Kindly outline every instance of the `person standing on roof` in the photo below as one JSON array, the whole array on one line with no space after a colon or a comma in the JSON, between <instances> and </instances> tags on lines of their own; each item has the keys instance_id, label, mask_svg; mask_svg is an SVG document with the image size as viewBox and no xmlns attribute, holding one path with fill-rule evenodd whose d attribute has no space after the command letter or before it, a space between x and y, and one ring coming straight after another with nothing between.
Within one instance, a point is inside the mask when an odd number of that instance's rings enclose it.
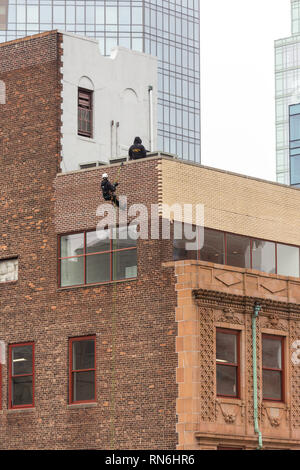
<instances>
[{"instance_id":1,"label":"person standing on roof","mask_svg":"<svg viewBox=\"0 0 300 470\"><path fill-rule=\"evenodd\" d=\"M142 145L142 141L140 137L135 137L134 142L134 143L129 149L129 153L128 151L129 156L129 160L132 160L144 158L146 157L146 150L144 146Z\"/></svg>"},{"instance_id":2,"label":"person standing on roof","mask_svg":"<svg viewBox=\"0 0 300 470\"><path fill-rule=\"evenodd\" d=\"M107 172L102 175L101 187L103 198L107 201L112 201L118 208L119 206L119 201L114 193L115 193L118 182L117 182L113 184L109 181Z\"/></svg>"}]
</instances>

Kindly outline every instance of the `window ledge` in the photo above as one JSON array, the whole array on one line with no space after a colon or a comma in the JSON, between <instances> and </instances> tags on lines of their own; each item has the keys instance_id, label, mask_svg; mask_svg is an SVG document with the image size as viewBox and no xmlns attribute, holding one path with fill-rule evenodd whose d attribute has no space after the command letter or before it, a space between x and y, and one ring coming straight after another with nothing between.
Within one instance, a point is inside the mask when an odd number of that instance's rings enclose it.
<instances>
[{"instance_id":1,"label":"window ledge","mask_svg":"<svg viewBox=\"0 0 300 470\"><path fill-rule=\"evenodd\" d=\"M13 286L17 284L18 282L18 280L13 280L15 281L10 281L0 282L0 289L3 285L3 287L6 286Z\"/></svg>"},{"instance_id":2,"label":"window ledge","mask_svg":"<svg viewBox=\"0 0 300 470\"><path fill-rule=\"evenodd\" d=\"M28 408L19 408L7 409L8 414L9 413L22 412L32 412L36 411L36 408L35 407L32 407Z\"/></svg>"},{"instance_id":3,"label":"window ledge","mask_svg":"<svg viewBox=\"0 0 300 470\"><path fill-rule=\"evenodd\" d=\"M288 407L287 403L280 401L267 400L263 399L263 406L266 408L275 408L286 409Z\"/></svg>"},{"instance_id":4,"label":"window ledge","mask_svg":"<svg viewBox=\"0 0 300 470\"><path fill-rule=\"evenodd\" d=\"M242 398L226 397L218 396L216 399L216 400L218 403L222 403L226 402L228 404L234 404L243 405L243 400Z\"/></svg>"},{"instance_id":5,"label":"window ledge","mask_svg":"<svg viewBox=\"0 0 300 470\"><path fill-rule=\"evenodd\" d=\"M92 408L98 406L98 403L94 402L90 403L85 403L71 404L67 405L67 409L77 409L88 408Z\"/></svg>"},{"instance_id":6,"label":"window ledge","mask_svg":"<svg viewBox=\"0 0 300 470\"><path fill-rule=\"evenodd\" d=\"M58 292L63 291L69 290L69 289L88 288L95 288L104 286L108 286L113 285L116 283L121 283L137 281L138 279L138 277L134 278L123 279L114 281L103 282L105 283L89 284L72 286L58 287L57 290Z\"/></svg>"},{"instance_id":7,"label":"window ledge","mask_svg":"<svg viewBox=\"0 0 300 470\"><path fill-rule=\"evenodd\" d=\"M86 137L78 135L77 136L78 139L83 141L85 142L96 143L96 140L93 138Z\"/></svg>"}]
</instances>

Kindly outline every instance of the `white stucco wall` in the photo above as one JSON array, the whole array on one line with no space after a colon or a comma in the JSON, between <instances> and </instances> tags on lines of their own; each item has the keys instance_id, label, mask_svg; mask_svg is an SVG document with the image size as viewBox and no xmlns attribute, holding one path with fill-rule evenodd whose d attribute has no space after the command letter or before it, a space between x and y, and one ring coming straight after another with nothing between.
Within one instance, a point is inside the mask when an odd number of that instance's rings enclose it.
<instances>
[{"instance_id":1,"label":"white stucco wall","mask_svg":"<svg viewBox=\"0 0 300 470\"><path fill-rule=\"evenodd\" d=\"M63 36L63 64L62 71L63 75L62 108L62 171L78 170L80 164L96 161L107 162L112 158L126 156L135 136L140 136L147 150L150 150L150 125L149 86L153 86L153 122L154 128L152 149L156 151L157 137L157 59L149 55L119 47L113 49L110 57L102 56L96 40L62 32ZM77 99L79 87L93 89L93 139L77 136ZM110 126L113 120L115 125Z\"/></svg>"}]
</instances>

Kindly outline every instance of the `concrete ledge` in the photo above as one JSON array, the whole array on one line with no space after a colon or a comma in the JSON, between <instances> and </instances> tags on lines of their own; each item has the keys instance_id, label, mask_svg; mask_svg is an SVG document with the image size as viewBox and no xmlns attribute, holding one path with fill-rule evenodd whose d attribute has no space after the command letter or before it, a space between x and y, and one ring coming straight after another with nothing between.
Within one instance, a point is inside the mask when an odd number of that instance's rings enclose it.
<instances>
[{"instance_id":1,"label":"concrete ledge","mask_svg":"<svg viewBox=\"0 0 300 470\"><path fill-rule=\"evenodd\" d=\"M96 403L87 403L73 404L67 405L67 409L71 410L74 409L79 409L90 408L97 407L98 405L98 403L94 402Z\"/></svg>"},{"instance_id":2,"label":"concrete ledge","mask_svg":"<svg viewBox=\"0 0 300 470\"><path fill-rule=\"evenodd\" d=\"M35 412L36 410L36 408L34 407L30 408L10 409L5 410L8 412L6 413L11 413L28 412Z\"/></svg>"}]
</instances>

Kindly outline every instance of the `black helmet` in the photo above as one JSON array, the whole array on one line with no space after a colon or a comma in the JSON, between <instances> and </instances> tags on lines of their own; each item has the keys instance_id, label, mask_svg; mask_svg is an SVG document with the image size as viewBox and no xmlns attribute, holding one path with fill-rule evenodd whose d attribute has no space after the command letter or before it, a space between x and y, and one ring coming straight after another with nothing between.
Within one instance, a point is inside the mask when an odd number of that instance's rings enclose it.
<instances>
[{"instance_id":1,"label":"black helmet","mask_svg":"<svg viewBox=\"0 0 300 470\"><path fill-rule=\"evenodd\" d=\"M134 142L134 144L141 144L142 142L141 138L139 137L135 137Z\"/></svg>"}]
</instances>

